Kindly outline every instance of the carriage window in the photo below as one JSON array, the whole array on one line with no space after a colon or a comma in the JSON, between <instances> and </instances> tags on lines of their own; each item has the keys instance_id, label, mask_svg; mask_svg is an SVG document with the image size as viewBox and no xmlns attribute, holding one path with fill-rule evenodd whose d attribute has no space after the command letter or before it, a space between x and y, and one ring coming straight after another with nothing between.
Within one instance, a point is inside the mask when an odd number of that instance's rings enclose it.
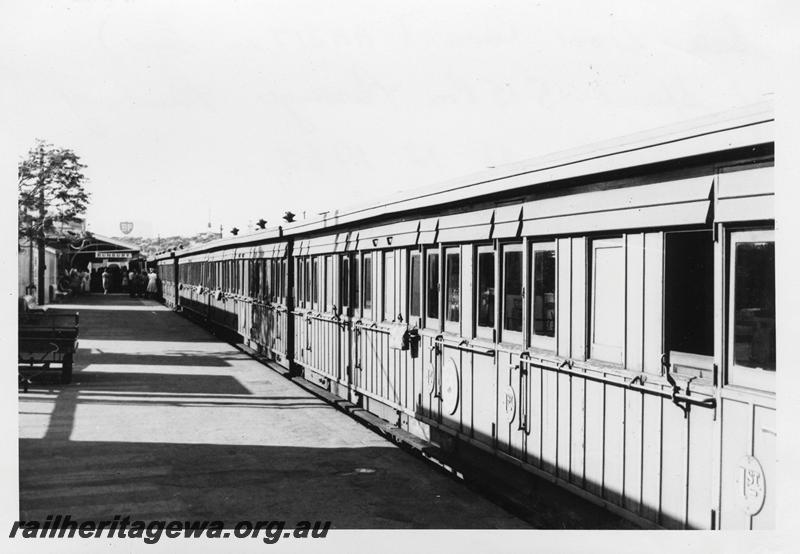
<instances>
[{"instance_id":1,"label":"carriage window","mask_svg":"<svg viewBox=\"0 0 800 554\"><path fill-rule=\"evenodd\" d=\"M296 278L297 286L297 299L299 304L305 300L305 289L304 268L305 264L303 259L298 259L297 266L297 274Z\"/></svg>"},{"instance_id":2,"label":"carriage window","mask_svg":"<svg viewBox=\"0 0 800 554\"><path fill-rule=\"evenodd\" d=\"M311 287L312 293L312 300L314 309L319 309L320 292L319 281L319 269L320 271L319 258L315 256L312 261L311 279L312 283Z\"/></svg>"},{"instance_id":3,"label":"carriage window","mask_svg":"<svg viewBox=\"0 0 800 554\"><path fill-rule=\"evenodd\" d=\"M426 315L429 320L438 320L439 316L439 255L438 251L431 251L427 253L426 278L427 283L426 292ZM431 327L430 321L427 326Z\"/></svg>"},{"instance_id":4,"label":"carriage window","mask_svg":"<svg viewBox=\"0 0 800 554\"><path fill-rule=\"evenodd\" d=\"M669 361L674 371L698 377L711 377L713 369L714 311L714 287L713 240L711 231L667 232L665 240L664 283L664 331L665 349L669 354Z\"/></svg>"},{"instance_id":5,"label":"carriage window","mask_svg":"<svg viewBox=\"0 0 800 554\"><path fill-rule=\"evenodd\" d=\"M326 256L324 259L325 281L325 311L332 311L336 303L334 292L334 282L332 256Z\"/></svg>"},{"instance_id":6,"label":"carriage window","mask_svg":"<svg viewBox=\"0 0 800 554\"><path fill-rule=\"evenodd\" d=\"M391 321L395 319L395 286L394 263L394 252L384 252L383 277L383 284L384 320Z\"/></svg>"},{"instance_id":7,"label":"carriage window","mask_svg":"<svg viewBox=\"0 0 800 554\"><path fill-rule=\"evenodd\" d=\"M359 310L361 303L360 301L361 287L360 260L357 254L353 259L353 277L352 281L354 289L352 297L354 310Z\"/></svg>"},{"instance_id":8,"label":"carriage window","mask_svg":"<svg viewBox=\"0 0 800 554\"><path fill-rule=\"evenodd\" d=\"M523 282L523 257L520 244L503 247L503 327L504 333L502 341L521 342L521 337L523 314L523 298L522 294Z\"/></svg>"},{"instance_id":9,"label":"carriage window","mask_svg":"<svg viewBox=\"0 0 800 554\"><path fill-rule=\"evenodd\" d=\"M625 282L625 258L621 239L603 239L592 242L592 287L591 310L591 358L617 364L622 364L622 353L624 336Z\"/></svg>"},{"instance_id":10,"label":"carriage window","mask_svg":"<svg viewBox=\"0 0 800 554\"><path fill-rule=\"evenodd\" d=\"M445 260L446 266L445 270L446 276L446 290L445 294L446 304L445 320L448 322L460 322L460 255L457 249L446 250Z\"/></svg>"},{"instance_id":11,"label":"carriage window","mask_svg":"<svg viewBox=\"0 0 800 554\"><path fill-rule=\"evenodd\" d=\"M485 338L493 338L492 335L495 319L495 256L493 246L479 247L477 258L477 287L476 291L477 297L476 303L477 307L477 336Z\"/></svg>"},{"instance_id":12,"label":"carriage window","mask_svg":"<svg viewBox=\"0 0 800 554\"><path fill-rule=\"evenodd\" d=\"M340 302L344 312L350 303L350 259L346 256L340 256Z\"/></svg>"},{"instance_id":13,"label":"carriage window","mask_svg":"<svg viewBox=\"0 0 800 554\"><path fill-rule=\"evenodd\" d=\"M556 313L556 261L555 244L533 244L533 255L532 326L532 345L539 347L553 349L554 345Z\"/></svg>"},{"instance_id":14,"label":"carriage window","mask_svg":"<svg viewBox=\"0 0 800 554\"><path fill-rule=\"evenodd\" d=\"M421 280L420 253L412 253L410 257L410 300L409 313L411 317L420 317L421 285Z\"/></svg>"},{"instance_id":15,"label":"carriage window","mask_svg":"<svg viewBox=\"0 0 800 554\"><path fill-rule=\"evenodd\" d=\"M775 269L774 236L772 231L750 231L731 234L731 261L730 284L731 288L729 338L731 360L735 370L731 375L733 383L762 387L766 384L752 379L759 379L759 374L774 374L776 369L775 306Z\"/></svg>"},{"instance_id":16,"label":"carriage window","mask_svg":"<svg viewBox=\"0 0 800 554\"><path fill-rule=\"evenodd\" d=\"M364 313L365 317L371 318L372 302L372 254L365 254L363 261L363 299Z\"/></svg>"}]
</instances>

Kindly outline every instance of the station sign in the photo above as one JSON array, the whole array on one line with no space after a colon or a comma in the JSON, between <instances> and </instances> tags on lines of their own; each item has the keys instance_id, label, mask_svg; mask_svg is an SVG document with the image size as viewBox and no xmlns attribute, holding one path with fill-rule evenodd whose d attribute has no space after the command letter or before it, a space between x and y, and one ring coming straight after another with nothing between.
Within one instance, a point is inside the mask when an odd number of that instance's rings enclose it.
<instances>
[{"instance_id":1,"label":"station sign","mask_svg":"<svg viewBox=\"0 0 800 554\"><path fill-rule=\"evenodd\" d=\"M99 251L94 253L95 258L114 259L129 259L133 257L132 252L120 251Z\"/></svg>"}]
</instances>

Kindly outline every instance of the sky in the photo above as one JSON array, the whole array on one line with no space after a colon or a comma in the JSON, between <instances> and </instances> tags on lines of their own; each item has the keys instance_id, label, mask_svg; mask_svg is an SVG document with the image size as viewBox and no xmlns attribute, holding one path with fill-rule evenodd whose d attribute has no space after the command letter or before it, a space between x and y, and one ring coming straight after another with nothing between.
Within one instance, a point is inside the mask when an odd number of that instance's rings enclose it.
<instances>
[{"instance_id":1,"label":"sky","mask_svg":"<svg viewBox=\"0 0 800 554\"><path fill-rule=\"evenodd\" d=\"M307 217L485 169L757 102L774 95L777 76L776 42L782 21L782 2L711 2L425 1L159 2L110 0L103 2L1 2L0 72L9 86L0 86L0 102L12 108L3 124L5 139L18 162L38 138L75 151L86 165L91 204L86 216L90 231L120 237L119 222L132 221L137 236L190 234L211 229L250 228L262 217L275 226L286 209Z\"/></svg>"}]
</instances>

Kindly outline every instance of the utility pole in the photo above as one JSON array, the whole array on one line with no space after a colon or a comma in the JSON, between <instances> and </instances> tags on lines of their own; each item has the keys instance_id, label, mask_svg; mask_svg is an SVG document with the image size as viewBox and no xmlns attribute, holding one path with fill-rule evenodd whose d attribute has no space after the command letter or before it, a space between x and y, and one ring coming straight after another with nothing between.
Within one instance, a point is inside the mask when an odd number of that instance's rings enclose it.
<instances>
[{"instance_id":1,"label":"utility pole","mask_svg":"<svg viewBox=\"0 0 800 554\"><path fill-rule=\"evenodd\" d=\"M37 240L38 259L37 298L38 305L44 305L45 301L45 245L45 231L44 227L46 215L45 197L44 156L43 148L40 144L39 152L40 156L39 191L39 196L38 200L39 206L39 226Z\"/></svg>"}]
</instances>

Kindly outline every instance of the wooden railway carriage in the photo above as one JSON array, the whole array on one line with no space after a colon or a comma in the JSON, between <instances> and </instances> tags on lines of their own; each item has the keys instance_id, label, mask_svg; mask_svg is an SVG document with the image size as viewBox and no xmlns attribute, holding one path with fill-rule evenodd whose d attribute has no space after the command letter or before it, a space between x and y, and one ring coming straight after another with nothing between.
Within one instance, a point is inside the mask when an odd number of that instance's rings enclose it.
<instances>
[{"instance_id":1,"label":"wooden railway carriage","mask_svg":"<svg viewBox=\"0 0 800 554\"><path fill-rule=\"evenodd\" d=\"M771 528L775 522L775 304L773 186L774 140L772 106L763 105L593 149L523 163L317 220L303 222L157 257L167 301L241 335L245 342L312 381L417 434L435 441L445 436L491 453L638 521L669 528Z\"/></svg>"}]
</instances>

